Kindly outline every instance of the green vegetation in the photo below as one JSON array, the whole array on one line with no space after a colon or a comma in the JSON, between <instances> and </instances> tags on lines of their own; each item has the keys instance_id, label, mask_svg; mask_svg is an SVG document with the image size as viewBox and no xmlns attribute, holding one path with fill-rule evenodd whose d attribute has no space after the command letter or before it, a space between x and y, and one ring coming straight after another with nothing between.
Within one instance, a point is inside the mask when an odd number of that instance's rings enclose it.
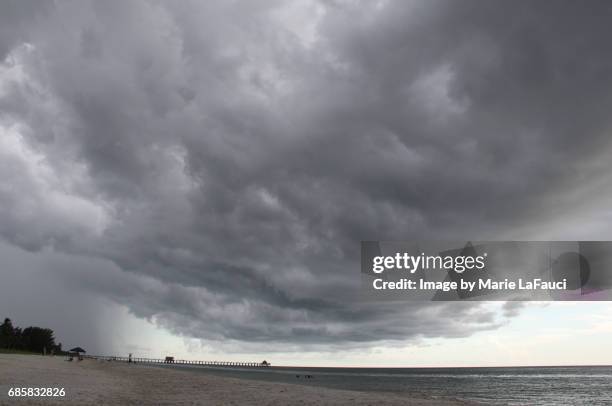
<instances>
[{"instance_id":1,"label":"green vegetation","mask_svg":"<svg viewBox=\"0 0 612 406\"><path fill-rule=\"evenodd\" d=\"M46 328L31 326L24 329L13 325L10 319L6 318L0 326L0 353L40 354L44 352L48 353L63 354L61 343L56 344L53 330Z\"/></svg>"}]
</instances>

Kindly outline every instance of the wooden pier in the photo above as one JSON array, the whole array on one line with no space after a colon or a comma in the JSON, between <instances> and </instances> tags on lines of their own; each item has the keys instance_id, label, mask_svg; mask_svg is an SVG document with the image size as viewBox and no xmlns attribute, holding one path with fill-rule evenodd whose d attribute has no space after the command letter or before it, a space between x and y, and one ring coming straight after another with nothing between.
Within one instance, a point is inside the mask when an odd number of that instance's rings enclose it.
<instances>
[{"instance_id":1,"label":"wooden pier","mask_svg":"<svg viewBox=\"0 0 612 406\"><path fill-rule=\"evenodd\" d=\"M91 355L83 355L83 358L108 361L127 362L140 364L181 365L187 365L209 367L241 367L264 368L270 367L271 365L265 361L261 363L255 362L243 362L221 361L208 361L164 359L132 357L111 356Z\"/></svg>"}]
</instances>

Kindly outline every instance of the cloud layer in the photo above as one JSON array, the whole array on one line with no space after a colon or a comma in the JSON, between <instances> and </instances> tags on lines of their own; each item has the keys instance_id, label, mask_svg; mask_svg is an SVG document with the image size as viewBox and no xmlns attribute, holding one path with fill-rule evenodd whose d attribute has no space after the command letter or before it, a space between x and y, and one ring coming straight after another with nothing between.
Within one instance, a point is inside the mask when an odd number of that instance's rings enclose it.
<instances>
[{"instance_id":1,"label":"cloud layer","mask_svg":"<svg viewBox=\"0 0 612 406\"><path fill-rule=\"evenodd\" d=\"M463 336L500 325L496 312L485 305L364 303L358 298L360 239L491 239L545 235L563 215L575 222L600 217L610 194L597 192L608 185L612 60L609 50L611 4L593 1L587 8L576 2L383 1L259 2L50 2L43 5L11 0L0 5L0 232L4 241L32 252L54 251L72 258L51 271L78 287L126 305L139 317L153 317L176 333L201 338L312 344L367 343L380 340ZM514 316L519 310L509 306L505 315Z\"/></svg>"}]
</instances>

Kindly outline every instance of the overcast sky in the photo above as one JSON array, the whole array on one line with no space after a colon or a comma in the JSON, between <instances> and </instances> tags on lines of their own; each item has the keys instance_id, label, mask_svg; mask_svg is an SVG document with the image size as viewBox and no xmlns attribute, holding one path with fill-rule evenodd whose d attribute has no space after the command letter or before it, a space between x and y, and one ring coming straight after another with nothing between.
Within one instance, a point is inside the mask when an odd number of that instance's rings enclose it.
<instances>
[{"instance_id":1,"label":"overcast sky","mask_svg":"<svg viewBox=\"0 0 612 406\"><path fill-rule=\"evenodd\" d=\"M554 321L566 308L480 303L366 303L359 299L359 240L420 239L612 239L612 191L610 130L612 105L612 3L565 1L225 1L3 1L0 11L0 316L12 316L18 325L41 324L55 329L60 340L101 352L182 353L196 357L222 348L220 356L271 352L312 354L311 363L326 363L325 351L368 351L370 362L389 363L393 359L376 351L434 342L473 345L485 334L520 333L527 316ZM584 327L612 324L611 307L579 304L599 322ZM595 340L610 341L612 330L595 330ZM525 349L515 360L529 360L534 355Z\"/></svg>"}]
</instances>

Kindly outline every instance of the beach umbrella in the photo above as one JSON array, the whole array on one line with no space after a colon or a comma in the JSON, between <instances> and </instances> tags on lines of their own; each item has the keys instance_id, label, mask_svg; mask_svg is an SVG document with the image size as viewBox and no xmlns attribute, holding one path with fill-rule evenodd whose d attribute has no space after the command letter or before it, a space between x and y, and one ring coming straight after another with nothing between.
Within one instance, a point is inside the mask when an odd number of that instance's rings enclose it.
<instances>
[{"instance_id":1,"label":"beach umbrella","mask_svg":"<svg viewBox=\"0 0 612 406\"><path fill-rule=\"evenodd\" d=\"M80 347L76 347L72 349L71 348L70 352L81 353L86 353L86 351Z\"/></svg>"}]
</instances>

